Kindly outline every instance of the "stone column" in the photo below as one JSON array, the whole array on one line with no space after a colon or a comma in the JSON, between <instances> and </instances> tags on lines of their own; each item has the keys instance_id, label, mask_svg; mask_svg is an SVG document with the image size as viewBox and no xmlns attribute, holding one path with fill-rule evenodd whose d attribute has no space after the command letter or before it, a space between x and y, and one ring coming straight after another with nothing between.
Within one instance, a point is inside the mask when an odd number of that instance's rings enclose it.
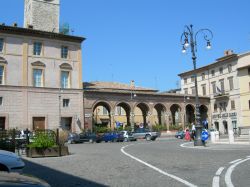
<instances>
[{"instance_id":1,"label":"stone column","mask_svg":"<svg viewBox=\"0 0 250 187\"><path fill-rule=\"evenodd\" d=\"M153 108L150 108L147 114L147 118L145 119L147 119L147 123L150 122L150 126L152 126L149 128L153 128L152 127L155 123L154 124L153 112Z\"/></svg>"},{"instance_id":2,"label":"stone column","mask_svg":"<svg viewBox=\"0 0 250 187\"><path fill-rule=\"evenodd\" d=\"M84 130L90 129L89 130L93 131L93 112L91 108L85 108L84 117Z\"/></svg>"},{"instance_id":3,"label":"stone column","mask_svg":"<svg viewBox=\"0 0 250 187\"><path fill-rule=\"evenodd\" d=\"M169 118L171 114L170 112L166 112L165 116L167 128L167 131L169 131L169 128L170 122Z\"/></svg>"},{"instance_id":4,"label":"stone column","mask_svg":"<svg viewBox=\"0 0 250 187\"><path fill-rule=\"evenodd\" d=\"M110 127L113 131L115 127L116 127L115 124L114 114L115 114L113 110L110 112L110 119L111 117L110 122L111 122Z\"/></svg>"},{"instance_id":5,"label":"stone column","mask_svg":"<svg viewBox=\"0 0 250 187\"><path fill-rule=\"evenodd\" d=\"M135 110L131 109L130 115L130 119L131 129L133 133L135 128L134 118L135 116L134 111Z\"/></svg>"},{"instance_id":6,"label":"stone column","mask_svg":"<svg viewBox=\"0 0 250 187\"><path fill-rule=\"evenodd\" d=\"M182 128L184 131L185 127L185 113L181 113L181 120Z\"/></svg>"}]
</instances>

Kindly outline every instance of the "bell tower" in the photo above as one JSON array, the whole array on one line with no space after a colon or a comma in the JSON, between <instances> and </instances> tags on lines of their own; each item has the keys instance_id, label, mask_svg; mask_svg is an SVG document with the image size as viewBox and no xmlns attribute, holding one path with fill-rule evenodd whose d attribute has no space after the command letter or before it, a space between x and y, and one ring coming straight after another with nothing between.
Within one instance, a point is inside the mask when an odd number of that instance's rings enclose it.
<instances>
[{"instance_id":1,"label":"bell tower","mask_svg":"<svg viewBox=\"0 0 250 187\"><path fill-rule=\"evenodd\" d=\"M32 28L36 30L38 30L50 32L54 32L58 33L59 31L59 24L60 4L60 0L25 0L24 17L24 28Z\"/></svg>"}]
</instances>

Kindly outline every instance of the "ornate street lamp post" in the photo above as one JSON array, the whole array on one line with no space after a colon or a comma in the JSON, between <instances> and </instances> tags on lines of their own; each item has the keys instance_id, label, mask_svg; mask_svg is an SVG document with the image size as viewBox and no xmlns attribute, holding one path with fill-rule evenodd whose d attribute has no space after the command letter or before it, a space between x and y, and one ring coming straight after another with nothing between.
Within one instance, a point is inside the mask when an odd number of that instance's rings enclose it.
<instances>
[{"instance_id":1,"label":"ornate street lamp post","mask_svg":"<svg viewBox=\"0 0 250 187\"><path fill-rule=\"evenodd\" d=\"M191 99L189 97L184 95L184 129L186 126L186 120L187 122L186 117L187 119L186 112L187 112L186 109L186 100L187 100Z\"/></svg>"},{"instance_id":2,"label":"ornate street lamp post","mask_svg":"<svg viewBox=\"0 0 250 187\"><path fill-rule=\"evenodd\" d=\"M135 92L134 94L135 83L134 85L134 80L131 80L130 85L130 90L131 94L130 92L130 97L131 103L133 99L137 96ZM135 125L134 124L134 120L135 114L133 109L131 109L131 115L130 113L131 117L131 131L134 132Z\"/></svg>"},{"instance_id":3,"label":"ornate street lamp post","mask_svg":"<svg viewBox=\"0 0 250 187\"><path fill-rule=\"evenodd\" d=\"M62 128L62 124L61 115L61 95L62 91L60 87L59 90L59 97L58 95L59 103L59 128Z\"/></svg>"},{"instance_id":4,"label":"ornate street lamp post","mask_svg":"<svg viewBox=\"0 0 250 187\"><path fill-rule=\"evenodd\" d=\"M194 70L195 86L195 104L196 102L195 109L195 121L196 133L194 142L194 146L202 146L203 144L202 140L201 139L202 127L200 119L200 115L199 106L200 106L199 101L198 92L197 81L196 64L197 40L197 36L198 34L202 34L204 39L207 43L207 49L209 49L211 48L211 44L210 42L213 37L213 34L211 30L207 29L201 29L196 32L193 31L193 25L188 26L186 25L185 24L184 31L181 36L182 51L184 54L190 45L192 56Z\"/></svg>"}]
</instances>

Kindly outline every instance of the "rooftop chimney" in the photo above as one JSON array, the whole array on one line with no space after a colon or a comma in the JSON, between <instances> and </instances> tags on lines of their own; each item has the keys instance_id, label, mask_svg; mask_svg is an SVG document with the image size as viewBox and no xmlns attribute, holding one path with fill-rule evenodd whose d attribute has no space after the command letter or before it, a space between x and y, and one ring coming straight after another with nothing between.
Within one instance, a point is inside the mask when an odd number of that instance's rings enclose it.
<instances>
[{"instance_id":1,"label":"rooftop chimney","mask_svg":"<svg viewBox=\"0 0 250 187\"><path fill-rule=\"evenodd\" d=\"M234 54L233 52L234 51L230 49L225 51L224 52L224 56L228 56Z\"/></svg>"},{"instance_id":2,"label":"rooftop chimney","mask_svg":"<svg viewBox=\"0 0 250 187\"><path fill-rule=\"evenodd\" d=\"M28 25L29 30L30 29L33 29L33 25Z\"/></svg>"}]
</instances>

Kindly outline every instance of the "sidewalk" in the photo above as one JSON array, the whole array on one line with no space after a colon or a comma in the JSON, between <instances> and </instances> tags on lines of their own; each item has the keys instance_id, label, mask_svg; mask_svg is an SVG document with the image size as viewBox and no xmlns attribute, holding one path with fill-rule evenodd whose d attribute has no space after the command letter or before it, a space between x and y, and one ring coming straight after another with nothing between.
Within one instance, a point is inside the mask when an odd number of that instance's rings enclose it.
<instances>
[{"instance_id":1,"label":"sidewalk","mask_svg":"<svg viewBox=\"0 0 250 187\"><path fill-rule=\"evenodd\" d=\"M245 135L235 136L234 141L233 143L229 143L229 140L228 135L220 135L219 139L220 140L213 143L212 144L209 138L209 142L208 140L209 145L214 144L229 144L238 145L236 144L241 145L250 145L250 140L249 135ZM175 133L177 132L172 132L171 131L167 132L161 133L161 136L156 139L162 140L165 140L175 138Z\"/></svg>"},{"instance_id":2,"label":"sidewalk","mask_svg":"<svg viewBox=\"0 0 250 187\"><path fill-rule=\"evenodd\" d=\"M233 143L229 143L229 140L228 135L222 135L218 138L220 138L218 142L217 140L214 144L237 144L246 145L250 145L250 142L249 135L244 135L236 136L234 137L234 141Z\"/></svg>"}]
</instances>

